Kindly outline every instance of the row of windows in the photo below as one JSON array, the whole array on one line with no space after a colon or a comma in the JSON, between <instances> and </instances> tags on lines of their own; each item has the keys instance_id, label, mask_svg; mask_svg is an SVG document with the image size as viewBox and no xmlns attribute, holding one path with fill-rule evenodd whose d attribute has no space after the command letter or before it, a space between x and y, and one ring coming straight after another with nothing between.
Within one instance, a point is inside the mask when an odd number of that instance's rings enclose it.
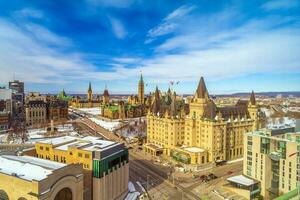
<instances>
[{"instance_id":1,"label":"row of windows","mask_svg":"<svg viewBox=\"0 0 300 200\"><path fill-rule=\"evenodd\" d=\"M29 116L32 117L38 117L45 116L45 112L43 111L31 111L30 113L29 111Z\"/></svg>"}]
</instances>

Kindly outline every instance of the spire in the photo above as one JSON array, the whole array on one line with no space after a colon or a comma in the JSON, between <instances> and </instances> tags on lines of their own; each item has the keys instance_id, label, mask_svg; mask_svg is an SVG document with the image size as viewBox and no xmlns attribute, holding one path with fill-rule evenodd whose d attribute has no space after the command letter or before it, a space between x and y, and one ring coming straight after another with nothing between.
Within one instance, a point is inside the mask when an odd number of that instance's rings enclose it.
<instances>
[{"instance_id":1,"label":"spire","mask_svg":"<svg viewBox=\"0 0 300 200\"><path fill-rule=\"evenodd\" d=\"M171 90L169 86L167 93L170 94L171 94Z\"/></svg>"},{"instance_id":2,"label":"spire","mask_svg":"<svg viewBox=\"0 0 300 200\"><path fill-rule=\"evenodd\" d=\"M256 101L254 92L252 89L252 92L250 96L250 101L251 105L256 105Z\"/></svg>"},{"instance_id":3,"label":"spire","mask_svg":"<svg viewBox=\"0 0 300 200\"><path fill-rule=\"evenodd\" d=\"M209 97L209 95L206 87L205 82L203 77L201 77L196 91L196 97L200 98L204 98Z\"/></svg>"},{"instance_id":4,"label":"spire","mask_svg":"<svg viewBox=\"0 0 300 200\"><path fill-rule=\"evenodd\" d=\"M159 98L159 93L158 86L156 86L155 95L156 98Z\"/></svg>"},{"instance_id":5,"label":"spire","mask_svg":"<svg viewBox=\"0 0 300 200\"><path fill-rule=\"evenodd\" d=\"M92 91L91 84L91 82L89 82L89 86L88 91Z\"/></svg>"},{"instance_id":6,"label":"spire","mask_svg":"<svg viewBox=\"0 0 300 200\"><path fill-rule=\"evenodd\" d=\"M141 73L139 83L145 83L143 81L143 77Z\"/></svg>"},{"instance_id":7,"label":"spire","mask_svg":"<svg viewBox=\"0 0 300 200\"><path fill-rule=\"evenodd\" d=\"M174 92L172 96L172 102L170 106L170 115L174 117L177 115L177 110L176 106L177 108L176 101L176 93Z\"/></svg>"}]
</instances>

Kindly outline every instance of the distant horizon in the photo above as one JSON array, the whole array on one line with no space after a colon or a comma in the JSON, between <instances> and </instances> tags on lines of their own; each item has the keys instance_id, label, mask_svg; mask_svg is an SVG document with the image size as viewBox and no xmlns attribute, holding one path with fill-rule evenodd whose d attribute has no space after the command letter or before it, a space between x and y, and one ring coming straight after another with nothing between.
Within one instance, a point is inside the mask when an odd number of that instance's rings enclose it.
<instances>
[{"instance_id":1,"label":"distant horizon","mask_svg":"<svg viewBox=\"0 0 300 200\"><path fill-rule=\"evenodd\" d=\"M137 0L95 0L63 1L59 4L55 1L41 1L12 0L8 3L0 0L0 84L5 84L13 78L25 81L27 91L34 91L57 92L64 89L76 92L85 92L90 80L95 91L102 91L107 84L109 89L115 93L134 93L137 89L137 82L142 72L146 85L146 92L154 90L157 84L163 91L167 89L170 82L180 83L173 88L179 93L193 93L201 75L205 77L209 91L213 93L230 93L250 91L300 91L300 2L296 0L250 1L224 1L216 3L212 1L198 0L167 0L163 1L157 0L144 2Z\"/></svg>"},{"instance_id":2,"label":"distant horizon","mask_svg":"<svg viewBox=\"0 0 300 200\"><path fill-rule=\"evenodd\" d=\"M300 91L274 91L260 92L256 92L254 91L256 95L262 95L272 93L281 94L294 93L299 93L299 97L300 95ZM217 94L213 93L209 93L210 96L217 96L236 95L246 95L251 93L252 91L248 92L244 92L228 93L221 93ZM109 90L110 95L112 96L125 95L123 96L137 95L137 93L118 93L110 92ZM67 92L65 89L66 94L69 95L86 95L86 93L80 92L82 93ZM39 92L40 94L45 95L49 94L52 95L56 95L60 93L61 91L57 92L52 92L47 93ZM175 91L177 95L183 95L185 96L194 95L194 93L178 93ZM94 93L93 91L93 96L98 95L102 96L103 91L102 92L98 92ZM146 93L144 94L146 95L150 94L148 93L150 92ZM27 95L30 92L26 92ZM167 91L163 91L161 92L165 92ZM34 92L33 90L32 92Z\"/></svg>"}]
</instances>

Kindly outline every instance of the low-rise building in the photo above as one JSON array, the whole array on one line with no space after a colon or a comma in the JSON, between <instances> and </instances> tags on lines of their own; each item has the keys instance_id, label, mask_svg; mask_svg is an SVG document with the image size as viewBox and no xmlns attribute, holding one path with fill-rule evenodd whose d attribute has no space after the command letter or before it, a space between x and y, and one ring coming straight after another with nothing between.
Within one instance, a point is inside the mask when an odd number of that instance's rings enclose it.
<instances>
[{"instance_id":1,"label":"low-rise building","mask_svg":"<svg viewBox=\"0 0 300 200\"><path fill-rule=\"evenodd\" d=\"M68 102L60 99L54 96L43 96L41 95L37 92L30 92L26 97L25 109L26 123L28 125L32 125L45 123L50 121L51 120L56 120L67 119L68 117Z\"/></svg>"},{"instance_id":2,"label":"low-rise building","mask_svg":"<svg viewBox=\"0 0 300 200\"><path fill-rule=\"evenodd\" d=\"M83 200L83 182L82 165L78 164L70 164L68 165L47 160L45 160L29 156L23 156L1 155L0 158L0 199L3 200L72 200Z\"/></svg>"},{"instance_id":3,"label":"low-rise building","mask_svg":"<svg viewBox=\"0 0 300 200\"><path fill-rule=\"evenodd\" d=\"M40 158L54 161L68 164L73 163L79 163L83 164L84 180L84 199L87 200L91 199L96 200L121 199L126 195L129 176L128 150L124 145L116 142L104 140L97 137L91 137L91 136L80 138L68 136L40 141L35 144L35 148L36 156Z\"/></svg>"},{"instance_id":4,"label":"low-rise building","mask_svg":"<svg viewBox=\"0 0 300 200\"><path fill-rule=\"evenodd\" d=\"M37 123L39 123L37 124L45 123L47 119L47 109L46 104L44 101L40 100L33 100L28 102L27 101L25 108L26 124L29 125L33 125Z\"/></svg>"},{"instance_id":5,"label":"low-rise building","mask_svg":"<svg viewBox=\"0 0 300 200\"><path fill-rule=\"evenodd\" d=\"M3 131L5 131L9 129L10 125L10 121L11 117L10 119L10 114L7 112L0 111L0 132Z\"/></svg>"}]
</instances>

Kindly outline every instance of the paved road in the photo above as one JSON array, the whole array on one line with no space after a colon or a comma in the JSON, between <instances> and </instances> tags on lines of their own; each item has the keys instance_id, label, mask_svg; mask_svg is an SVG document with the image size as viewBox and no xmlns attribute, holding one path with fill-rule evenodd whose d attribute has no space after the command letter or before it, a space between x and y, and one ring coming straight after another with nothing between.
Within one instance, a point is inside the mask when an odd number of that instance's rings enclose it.
<instances>
[{"instance_id":1,"label":"paved road","mask_svg":"<svg viewBox=\"0 0 300 200\"><path fill-rule=\"evenodd\" d=\"M132 181L136 181L141 179L144 184L145 188L147 188L147 175L148 177L148 187L150 195L154 194L154 199L172 199L177 200L186 199L199 199L201 198L190 191L191 190L186 189L179 185L174 186L171 182L167 180L168 178L168 173L170 169L159 166L155 166L154 164L147 160L142 159L141 155L135 154L137 153L130 152L130 177Z\"/></svg>"}]
</instances>

